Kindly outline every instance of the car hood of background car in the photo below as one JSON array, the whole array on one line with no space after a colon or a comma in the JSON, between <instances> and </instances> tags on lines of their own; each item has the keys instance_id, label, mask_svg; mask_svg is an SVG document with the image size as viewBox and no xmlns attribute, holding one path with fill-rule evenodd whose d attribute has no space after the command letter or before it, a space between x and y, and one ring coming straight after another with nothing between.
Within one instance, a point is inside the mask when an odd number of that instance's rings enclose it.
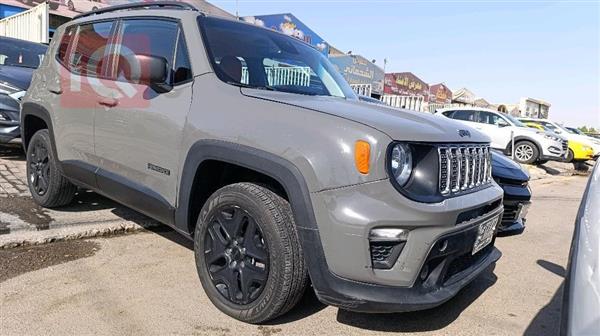
<instances>
[{"instance_id":1,"label":"car hood of background car","mask_svg":"<svg viewBox=\"0 0 600 336\"><path fill-rule=\"evenodd\" d=\"M490 142L489 137L472 128L444 117L437 116L427 113L402 110L382 105L368 104L360 101L328 96L314 96L241 88L242 93L247 96L299 107L337 116L363 124L379 130L395 140L404 140L428 142ZM470 136L461 137L458 130L469 130Z\"/></svg>"},{"instance_id":2,"label":"car hood of background car","mask_svg":"<svg viewBox=\"0 0 600 336\"><path fill-rule=\"evenodd\" d=\"M0 82L6 82L11 84L23 90L27 90L29 87L32 79L33 73L36 69L26 67L8 66L0 65Z\"/></svg>"},{"instance_id":3,"label":"car hood of background car","mask_svg":"<svg viewBox=\"0 0 600 336\"><path fill-rule=\"evenodd\" d=\"M530 177L528 173L519 165L503 154L498 152L492 151L492 176L520 181L528 181Z\"/></svg>"}]
</instances>

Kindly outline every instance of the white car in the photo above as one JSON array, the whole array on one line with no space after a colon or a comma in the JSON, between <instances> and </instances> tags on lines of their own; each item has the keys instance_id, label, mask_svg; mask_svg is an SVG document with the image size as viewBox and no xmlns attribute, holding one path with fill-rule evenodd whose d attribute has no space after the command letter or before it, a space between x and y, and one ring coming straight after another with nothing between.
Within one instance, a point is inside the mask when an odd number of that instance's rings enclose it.
<instances>
[{"instance_id":1,"label":"white car","mask_svg":"<svg viewBox=\"0 0 600 336\"><path fill-rule=\"evenodd\" d=\"M74 11L81 13L84 13L98 9L106 6L107 5L103 4L102 0L68 0L67 3L69 10Z\"/></svg>"},{"instance_id":2,"label":"white car","mask_svg":"<svg viewBox=\"0 0 600 336\"><path fill-rule=\"evenodd\" d=\"M577 141L587 145L593 148L594 152L594 156L597 157L600 155L600 139L593 138L584 134L580 134L570 131L563 126L553 121L546 119L522 118L518 119L525 122L534 122L542 125L548 128L554 132L570 140Z\"/></svg>"},{"instance_id":3,"label":"white car","mask_svg":"<svg viewBox=\"0 0 600 336\"><path fill-rule=\"evenodd\" d=\"M514 136L515 149L514 153L514 157L517 162L525 164L539 163L543 163L549 160L563 161L567 153L568 147L568 142L553 132L546 132L532 129L525 126L518 120L511 116L490 109L470 107L460 107L456 108L448 108L439 110L435 113L456 120L479 130L491 138L491 146L502 151L508 155L511 153L512 136Z\"/></svg>"}]
</instances>

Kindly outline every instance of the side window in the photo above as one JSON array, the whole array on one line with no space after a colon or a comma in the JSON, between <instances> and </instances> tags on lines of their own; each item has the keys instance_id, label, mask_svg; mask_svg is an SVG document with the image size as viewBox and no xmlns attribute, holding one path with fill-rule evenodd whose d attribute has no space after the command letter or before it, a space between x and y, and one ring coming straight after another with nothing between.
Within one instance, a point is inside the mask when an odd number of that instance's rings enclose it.
<instances>
[{"instance_id":1,"label":"side window","mask_svg":"<svg viewBox=\"0 0 600 336\"><path fill-rule=\"evenodd\" d=\"M99 77L105 74L105 62L108 51L107 47L110 39L110 35L113 28L114 22L98 22L96 23L82 24L79 28L77 32L72 53L70 53L67 65L70 71L81 75L88 76Z\"/></svg>"},{"instance_id":2,"label":"side window","mask_svg":"<svg viewBox=\"0 0 600 336\"><path fill-rule=\"evenodd\" d=\"M493 125L497 125L500 121L500 117L494 114L487 112L480 111L479 113L478 122L481 123Z\"/></svg>"},{"instance_id":3,"label":"side window","mask_svg":"<svg viewBox=\"0 0 600 336\"><path fill-rule=\"evenodd\" d=\"M182 83L191 79L192 77L191 67L187 47L184 36L182 31L180 30L178 35L177 42L177 47L175 57L175 63L173 69L173 84L176 85Z\"/></svg>"},{"instance_id":4,"label":"side window","mask_svg":"<svg viewBox=\"0 0 600 336\"><path fill-rule=\"evenodd\" d=\"M67 27L61 38L57 54L57 58L63 65L67 65L67 56L69 52L69 47L75 36L76 26Z\"/></svg>"},{"instance_id":5,"label":"side window","mask_svg":"<svg viewBox=\"0 0 600 336\"><path fill-rule=\"evenodd\" d=\"M458 111L454 111L453 115L452 113L452 118L455 119L459 120L470 121L474 122L475 120L474 121L475 111L459 110Z\"/></svg>"},{"instance_id":6,"label":"side window","mask_svg":"<svg viewBox=\"0 0 600 336\"><path fill-rule=\"evenodd\" d=\"M179 28L177 23L172 21L152 19L131 19L122 21L122 35L120 38L117 66L117 79L124 81L138 82L137 79L145 77L143 72L149 70L141 68L135 57L141 55L159 57L164 58L167 62L168 68L173 69L173 63Z\"/></svg>"}]
</instances>

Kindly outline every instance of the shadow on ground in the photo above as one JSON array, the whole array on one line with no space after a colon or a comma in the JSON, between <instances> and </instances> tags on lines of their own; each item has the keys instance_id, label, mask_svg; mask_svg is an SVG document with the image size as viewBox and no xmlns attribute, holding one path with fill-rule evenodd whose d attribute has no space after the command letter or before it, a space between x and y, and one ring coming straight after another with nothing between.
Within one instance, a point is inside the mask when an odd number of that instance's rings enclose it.
<instances>
[{"instance_id":1,"label":"shadow on ground","mask_svg":"<svg viewBox=\"0 0 600 336\"><path fill-rule=\"evenodd\" d=\"M22 148L18 146L10 146L0 145L0 158L11 161L24 161L25 159L25 154Z\"/></svg>"},{"instance_id":2,"label":"shadow on ground","mask_svg":"<svg viewBox=\"0 0 600 336\"><path fill-rule=\"evenodd\" d=\"M563 301L563 296L564 280L563 282L556 291L549 303L538 312L524 333L525 336L547 336L558 335L560 326L562 301ZM566 271L564 267L548 261L538 259L537 264L546 270L554 274L564 278Z\"/></svg>"},{"instance_id":3,"label":"shadow on ground","mask_svg":"<svg viewBox=\"0 0 600 336\"><path fill-rule=\"evenodd\" d=\"M494 272L495 265L491 265L478 277L455 297L439 307L427 310L407 313L379 314L369 314L357 313L339 310L337 317L338 322L363 329L387 332L414 332L433 331L443 329L456 320L464 310L468 307L483 293L498 280Z\"/></svg>"}]
</instances>

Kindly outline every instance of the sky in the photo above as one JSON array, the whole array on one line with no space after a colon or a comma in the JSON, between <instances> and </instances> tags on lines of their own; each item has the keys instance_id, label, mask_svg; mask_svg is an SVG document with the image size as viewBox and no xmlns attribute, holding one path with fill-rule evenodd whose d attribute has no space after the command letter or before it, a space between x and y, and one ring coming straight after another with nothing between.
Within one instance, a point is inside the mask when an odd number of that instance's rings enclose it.
<instances>
[{"instance_id":1,"label":"sky","mask_svg":"<svg viewBox=\"0 0 600 336\"><path fill-rule=\"evenodd\" d=\"M261 0L208 0L235 15L237 9L240 16L292 13L329 43L342 51L350 51L376 61L383 68L383 60L387 58L386 72L411 72L430 84L443 82L453 90L465 87L492 103L517 104L521 97L530 97L545 100L551 104L550 118L568 125L600 127L600 0L565 1L431 0L414 1L390 0L357 1L347 0L311 1Z\"/></svg>"}]
</instances>

